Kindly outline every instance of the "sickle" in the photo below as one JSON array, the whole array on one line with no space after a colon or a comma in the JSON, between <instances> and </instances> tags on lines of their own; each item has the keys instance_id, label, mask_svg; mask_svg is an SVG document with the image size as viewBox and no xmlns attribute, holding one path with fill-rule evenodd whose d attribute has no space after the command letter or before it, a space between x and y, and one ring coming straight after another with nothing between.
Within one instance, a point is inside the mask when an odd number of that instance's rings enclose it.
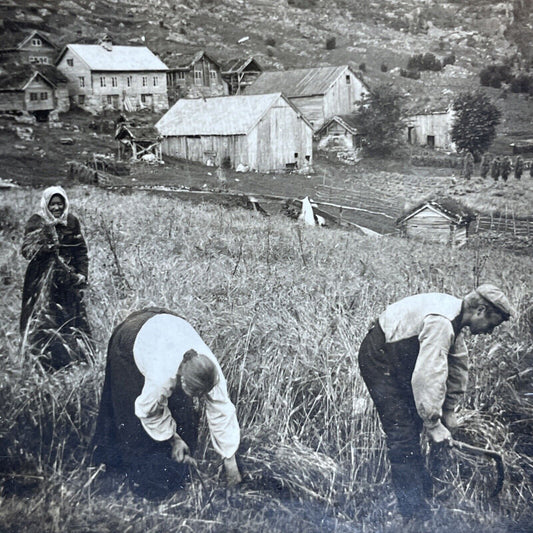
<instances>
[{"instance_id":1,"label":"sickle","mask_svg":"<svg viewBox=\"0 0 533 533\"><path fill-rule=\"evenodd\" d=\"M451 446L459 450L476 455L483 455L494 460L496 464L498 477L496 485L491 495L494 498L501 492L505 476L505 472L503 460L501 454L493 450L478 447L453 439L449 442Z\"/></svg>"}]
</instances>

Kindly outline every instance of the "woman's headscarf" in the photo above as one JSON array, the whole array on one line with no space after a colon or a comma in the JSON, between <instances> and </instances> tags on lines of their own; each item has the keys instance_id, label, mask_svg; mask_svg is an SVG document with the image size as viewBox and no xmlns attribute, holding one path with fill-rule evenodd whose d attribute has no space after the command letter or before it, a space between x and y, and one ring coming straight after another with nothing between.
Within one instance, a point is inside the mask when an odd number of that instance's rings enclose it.
<instances>
[{"instance_id":1,"label":"woman's headscarf","mask_svg":"<svg viewBox=\"0 0 533 533\"><path fill-rule=\"evenodd\" d=\"M67 195L63 188L59 186L51 186L44 190L41 198L40 207L40 215L50 224L54 225L59 224L66 225L69 206ZM54 217L48 207L50 200L54 195L58 195L62 197L65 205L64 211L59 218Z\"/></svg>"}]
</instances>

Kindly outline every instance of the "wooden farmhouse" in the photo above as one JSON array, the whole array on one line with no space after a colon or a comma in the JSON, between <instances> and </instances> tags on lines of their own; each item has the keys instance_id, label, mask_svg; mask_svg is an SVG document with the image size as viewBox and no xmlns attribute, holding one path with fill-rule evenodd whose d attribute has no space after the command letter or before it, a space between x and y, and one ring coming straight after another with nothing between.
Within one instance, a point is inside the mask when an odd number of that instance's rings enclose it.
<instances>
[{"instance_id":1,"label":"wooden farmhouse","mask_svg":"<svg viewBox=\"0 0 533 533\"><path fill-rule=\"evenodd\" d=\"M349 115L336 115L325 121L323 125L318 129L315 135L319 142L319 149L332 150L354 151L361 146L361 136L357 130L354 113Z\"/></svg>"},{"instance_id":2,"label":"wooden farmhouse","mask_svg":"<svg viewBox=\"0 0 533 533\"><path fill-rule=\"evenodd\" d=\"M167 73L167 83L170 103L174 103L179 97L199 98L197 97L219 96L228 94L227 84L222 77L220 64L203 50L192 54L179 54L173 62L176 62L169 69Z\"/></svg>"},{"instance_id":3,"label":"wooden farmhouse","mask_svg":"<svg viewBox=\"0 0 533 533\"><path fill-rule=\"evenodd\" d=\"M427 241L459 246L464 246L467 242L470 222L475 219L475 214L471 211L452 199L444 198L445 199L425 201L415 206L396 221L402 235Z\"/></svg>"},{"instance_id":4,"label":"wooden farmhouse","mask_svg":"<svg viewBox=\"0 0 533 533\"><path fill-rule=\"evenodd\" d=\"M67 80L53 65L11 65L0 74L0 111L28 113L36 117L37 121L47 121L52 111L57 113L68 111L69 107Z\"/></svg>"},{"instance_id":5,"label":"wooden farmhouse","mask_svg":"<svg viewBox=\"0 0 533 533\"><path fill-rule=\"evenodd\" d=\"M164 63L145 46L115 46L105 40L102 44L69 44L62 50L57 61L57 68L68 78L69 95L73 104L92 113L99 113L105 110L118 110L133 111L146 108L156 112L168 109L167 85L166 74L168 69Z\"/></svg>"},{"instance_id":6,"label":"wooden farmhouse","mask_svg":"<svg viewBox=\"0 0 533 533\"><path fill-rule=\"evenodd\" d=\"M251 86L247 88L246 94L265 94L275 92L282 92L297 106L313 126L315 130L319 129L326 120L336 115L349 114L355 112L356 102L361 99L362 95L369 92L368 87L348 65L343 66L321 67L281 71L264 71Z\"/></svg>"},{"instance_id":7,"label":"wooden farmhouse","mask_svg":"<svg viewBox=\"0 0 533 533\"><path fill-rule=\"evenodd\" d=\"M451 130L454 118L453 110L450 108L417 113L409 115L407 119L407 140L409 144L441 149L446 150L455 150L455 146L451 139Z\"/></svg>"},{"instance_id":8,"label":"wooden farmhouse","mask_svg":"<svg viewBox=\"0 0 533 533\"><path fill-rule=\"evenodd\" d=\"M18 61L22 63L43 64L48 64L53 65L58 52L58 50L48 35L43 32L35 30L23 33L17 32L5 32L2 36L2 47L0 50L0 56L1 60Z\"/></svg>"},{"instance_id":9,"label":"wooden farmhouse","mask_svg":"<svg viewBox=\"0 0 533 533\"><path fill-rule=\"evenodd\" d=\"M263 71L261 67L252 57L241 59L233 59L225 63L222 67L222 75L228 86L229 95L240 94L258 78Z\"/></svg>"},{"instance_id":10,"label":"wooden farmhouse","mask_svg":"<svg viewBox=\"0 0 533 533\"><path fill-rule=\"evenodd\" d=\"M239 95L201 99L181 99L157 122L156 127L163 137L162 147L163 153L174 157L206 163L210 159L218 166L229 164L232 168L242 165L254 170L265 172L312 165L312 126L296 107L281 93L260 95Z\"/></svg>"}]
</instances>

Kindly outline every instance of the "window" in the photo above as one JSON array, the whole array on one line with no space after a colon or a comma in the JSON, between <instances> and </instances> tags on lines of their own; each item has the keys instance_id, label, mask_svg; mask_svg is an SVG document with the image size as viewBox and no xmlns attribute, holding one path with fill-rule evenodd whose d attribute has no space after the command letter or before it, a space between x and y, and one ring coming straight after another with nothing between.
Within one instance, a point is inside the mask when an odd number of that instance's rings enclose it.
<instances>
[{"instance_id":1,"label":"window","mask_svg":"<svg viewBox=\"0 0 533 533\"><path fill-rule=\"evenodd\" d=\"M43 64L48 64L49 62L49 58L47 57L40 57L39 60L40 63Z\"/></svg>"},{"instance_id":2,"label":"window","mask_svg":"<svg viewBox=\"0 0 533 533\"><path fill-rule=\"evenodd\" d=\"M427 146L431 148L434 148L435 146L435 136L431 135L428 135L427 138Z\"/></svg>"},{"instance_id":3,"label":"window","mask_svg":"<svg viewBox=\"0 0 533 533\"><path fill-rule=\"evenodd\" d=\"M132 85L132 76L127 76L126 80L127 82L127 87L131 87Z\"/></svg>"},{"instance_id":4,"label":"window","mask_svg":"<svg viewBox=\"0 0 533 533\"><path fill-rule=\"evenodd\" d=\"M210 79L216 82L217 80L217 72L213 70L210 70Z\"/></svg>"},{"instance_id":5,"label":"window","mask_svg":"<svg viewBox=\"0 0 533 533\"><path fill-rule=\"evenodd\" d=\"M29 59L30 63L38 63L39 61L38 57L32 56L30 56Z\"/></svg>"},{"instance_id":6,"label":"window","mask_svg":"<svg viewBox=\"0 0 533 533\"><path fill-rule=\"evenodd\" d=\"M148 78L145 76L143 76L142 81L142 86L145 87L147 86L148 82Z\"/></svg>"},{"instance_id":7,"label":"window","mask_svg":"<svg viewBox=\"0 0 533 533\"><path fill-rule=\"evenodd\" d=\"M32 41L32 46L36 46L38 47L42 46L42 40L39 38L33 38Z\"/></svg>"},{"instance_id":8,"label":"window","mask_svg":"<svg viewBox=\"0 0 533 533\"><path fill-rule=\"evenodd\" d=\"M30 93L30 101L37 101L39 98L39 94L37 93L32 93L34 92Z\"/></svg>"},{"instance_id":9,"label":"window","mask_svg":"<svg viewBox=\"0 0 533 533\"><path fill-rule=\"evenodd\" d=\"M111 95L107 95L107 104L112 105L113 103L113 96Z\"/></svg>"},{"instance_id":10,"label":"window","mask_svg":"<svg viewBox=\"0 0 533 533\"><path fill-rule=\"evenodd\" d=\"M84 88L85 86L85 81L84 76L79 76L81 77L78 77L79 82L79 86L80 88Z\"/></svg>"},{"instance_id":11,"label":"window","mask_svg":"<svg viewBox=\"0 0 533 533\"><path fill-rule=\"evenodd\" d=\"M106 87L106 79L103 75L101 78L100 76L100 83L101 87Z\"/></svg>"},{"instance_id":12,"label":"window","mask_svg":"<svg viewBox=\"0 0 533 533\"><path fill-rule=\"evenodd\" d=\"M202 83L203 78L202 71L198 71L196 70L195 69L194 74L195 85L201 85Z\"/></svg>"},{"instance_id":13,"label":"window","mask_svg":"<svg viewBox=\"0 0 533 533\"><path fill-rule=\"evenodd\" d=\"M67 61L67 65L71 67L73 66L73 60L72 58L68 58Z\"/></svg>"},{"instance_id":14,"label":"window","mask_svg":"<svg viewBox=\"0 0 533 533\"><path fill-rule=\"evenodd\" d=\"M43 100L47 100L48 98L48 92L41 92L40 95L40 99Z\"/></svg>"},{"instance_id":15,"label":"window","mask_svg":"<svg viewBox=\"0 0 533 533\"><path fill-rule=\"evenodd\" d=\"M112 77L112 87L116 87L118 86L118 82L117 77Z\"/></svg>"},{"instance_id":16,"label":"window","mask_svg":"<svg viewBox=\"0 0 533 533\"><path fill-rule=\"evenodd\" d=\"M152 96L152 94L141 94L141 103L150 103Z\"/></svg>"},{"instance_id":17,"label":"window","mask_svg":"<svg viewBox=\"0 0 533 533\"><path fill-rule=\"evenodd\" d=\"M81 106L85 104L85 95L78 95L78 104Z\"/></svg>"},{"instance_id":18,"label":"window","mask_svg":"<svg viewBox=\"0 0 533 533\"><path fill-rule=\"evenodd\" d=\"M158 78L159 77L155 76L153 78L153 84L154 86L158 86Z\"/></svg>"},{"instance_id":19,"label":"window","mask_svg":"<svg viewBox=\"0 0 533 533\"><path fill-rule=\"evenodd\" d=\"M350 75L346 75L346 83L347 85L351 84L351 80Z\"/></svg>"},{"instance_id":20,"label":"window","mask_svg":"<svg viewBox=\"0 0 533 533\"><path fill-rule=\"evenodd\" d=\"M185 72L181 71L177 72L177 79L182 80L186 79L185 78Z\"/></svg>"}]
</instances>

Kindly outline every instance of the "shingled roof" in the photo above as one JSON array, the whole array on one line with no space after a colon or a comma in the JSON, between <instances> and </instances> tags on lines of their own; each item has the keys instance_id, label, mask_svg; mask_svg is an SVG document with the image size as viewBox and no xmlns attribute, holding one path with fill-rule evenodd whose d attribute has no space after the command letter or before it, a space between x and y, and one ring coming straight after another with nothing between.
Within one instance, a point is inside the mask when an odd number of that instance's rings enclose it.
<instances>
[{"instance_id":1,"label":"shingled roof","mask_svg":"<svg viewBox=\"0 0 533 533\"><path fill-rule=\"evenodd\" d=\"M191 99L180 99L172 107L155 125L159 132L165 136L204 135L246 135L281 97L298 113L297 108L280 93L276 93L261 95L240 95L219 97ZM301 118L311 127L307 120L303 117Z\"/></svg>"},{"instance_id":2,"label":"shingled roof","mask_svg":"<svg viewBox=\"0 0 533 533\"><path fill-rule=\"evenodd\" d=\"M220 66L219 62L213 58L213 57L202 50L198 51L189 53L181 53L173 55L171 60L172 64L169 70L189 70L193 68L193 66L205 56L207 58L212 62L218 66Z\"/></svg>"},{"instance_id":3,"label":"shingled roof","mask_svg":"<svg viewBox=\"0 0 533 533\"><path fill-rule=\"evenodd\" d=\"M32 80L36 76L41 77L44 81L53 86L57 86L57 82L47 77L44 73L39 71L32 65L18 65L16 66L11 66L9 70L4 70L0 75L0 90L5 91L22 91Z\"/></svg>"},{"instance_id":4,"label":"shingled roof","mask_svg":"<svg viewBox=\"0 0 533 533\"><path fill-rule=\"evenodd\" d=\"M355 74L347 65L342 66L321 67L298 69L282 71L266 71L261 74L250 87L246 89L246 94L266 94L279 91L290 97L316 96L325 94L340 76L344 75L348 69Z\"/></svg>"},{"instance_id":5,"label":"shingled roof","mask_svg":"<svg viewBox=\"0 0 533 533\"><path fill-rule=\"evenodd\" d=\"M228 75L242 72L246 68L253 62L257 67L258 71L262 71L261 67L253 57L249 57L247 58L234 58L226 62L222 65L221 70L223 74Z\"/></svg>"},{"instance_id":6,"label":"shingled roof","mask_svg":"<svg viewBox=\"0 0 533 533\"><path fill-rule=\"evenodd\" d=\"M92 71L167 71L168 67L150 50L144 46L130 46L114 45L107 48L99 44L68 44L62 52L58 61L62 58L68 48L79 56L88 66Z\"/></svg>"},{"instance_id":7,"label":"shingled roof","mask_svg":"<svg viewBox=\"0 0 533 533\"><path fill-rule=\"evenodd\" d=\"M357 129L356 116L355 114L346 114L344 115L336 115L325 121L323 125L317 130L316 134L319 134L326 129L332 122L336 122L346 129L346 130L354 135L358 133Z\"/></svg>"},{"instance_id":8,"label":"shingled roof","mask_svg":"<svg viewBox=\"0 0 533 533\"><path fill-rule=\"evenodd\" d=\"M442 198L426 200L419 202L415 205L407 210L402 216L397 219L397 224L401 224L410 218L414 216L424 209L428 208L436 210L457 224L467 223L476 218L475 212L454 199L449 197L442 197Z\"/></svg>"}]
</instances>

